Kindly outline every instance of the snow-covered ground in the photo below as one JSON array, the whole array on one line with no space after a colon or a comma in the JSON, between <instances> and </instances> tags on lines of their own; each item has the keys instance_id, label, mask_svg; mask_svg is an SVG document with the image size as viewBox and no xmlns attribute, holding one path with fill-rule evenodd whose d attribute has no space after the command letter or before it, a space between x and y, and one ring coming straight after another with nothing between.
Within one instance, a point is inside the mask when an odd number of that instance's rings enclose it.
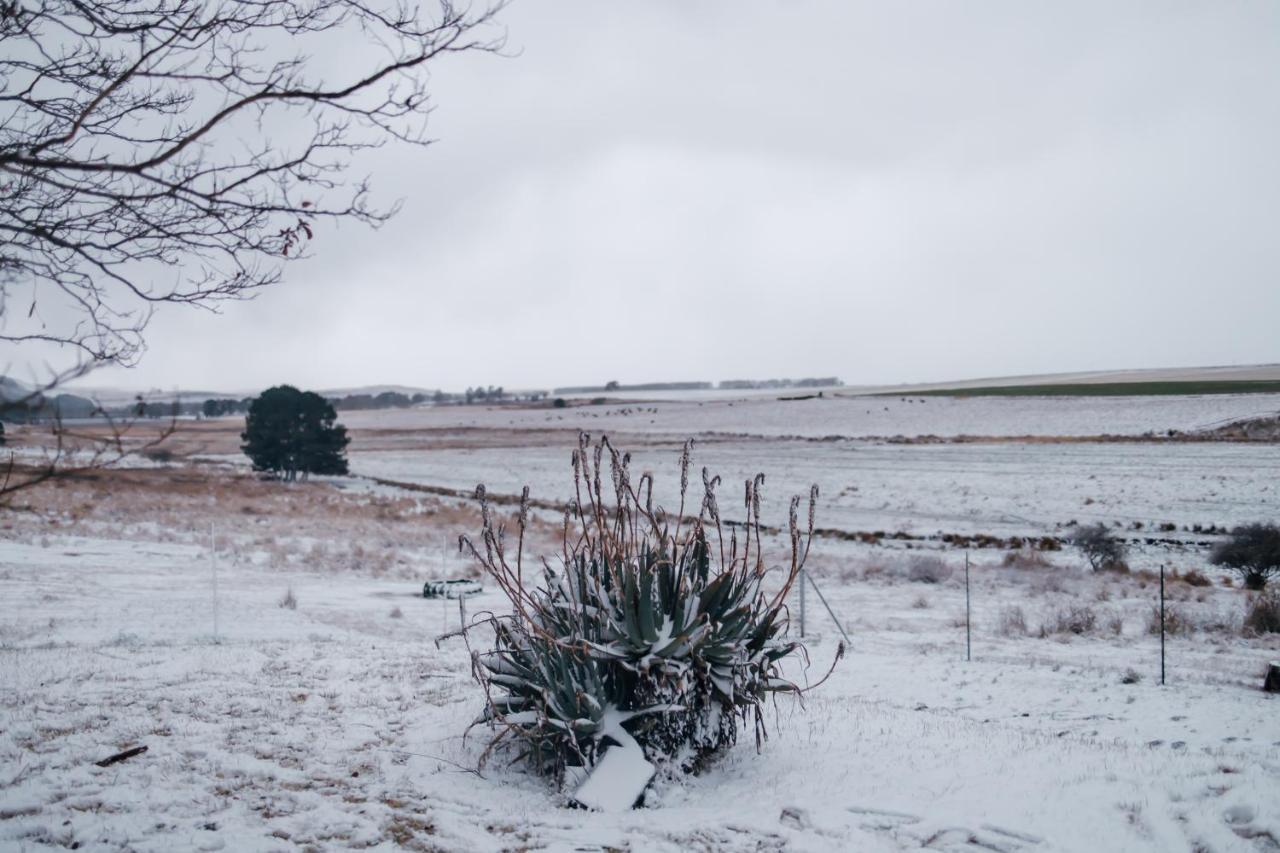
<instances>
[{"instance_id":1,"label":"snow-covered ground","mask_svg":"<svg viewBox=\"0 0 1280 853\"><path fill-rule=\"evenodd\" d=\"M722 475L721 507L736 518L744 477L766 472L764 522L781 523L789 494L821 484L818 525L838 531L1020 535L1061 532L1066 521L1117 523L1134 545L1133 566L1206 570L1212 586L1169 583L1170 608L1189 629L1168 638L1168 686L1159 686L1159 639L1148 632L1159 586L1149 573L1089 575L1070 551L1035 555L972 551L972 661L965 662L963 555L930 538L858 544L832 535L815 541L811 574L851 637L851 649L830 680L800 701L782 698L766 719L771 736L760 753L746 740L697 778L660 777L643 810L612 816L567 808L563 795L500 758L473 772L488 740L483 729L462 737L482 703L462 640L432 641L460 623L456 605L418 597L423 579L469 571L450 545L479 522L466 502L352 478L287 486L246 477L244 465L160 464L43 485L0 514L0 849L198 849L649 850L1280 851L1280 698L1259 691L1264 664L1280 657L1280 635L1243 637L1240 628L1248 597L1205 566L1204 536L1189 528L1280 516L1280 449L1274 444L1066 441L1052 438L1187 430L1280 408L1280 396L1202 398L765 400L533 409L467 407L347 414L355 473L462 491L484 481L492 491L563 501L573 491L569 455L576 426L611 434L657 477L657 497L672 509L680 438L700 435L694 461ZM825 672L836 650L837 626L812 593L806 601L810 680ZM228 462L238 424L205 423L191 447ZM901 435L1035 436L1048 439L905 445L865 437ZM558 515L535 512L532 553L554 551ZM909 580L922 555L948 561L938 584ZM137 744L148 752L102 769L93 762ZM489 592L467 604L472 612L503 603Z\"/></svg>"},{"instance_id":2,"label":"snow-covered ground","mask_svg":"<svg viewBox=\"0 0 1280 853\"><path fill-rule=\"evenodd\" d=\"M0 849L178 849L675 850L1271 850L1280 838L1280 705L1258 689L1261 667L1280 652L1277 640L1242 639L1233 631L1245 602L1238 590L1170 585L1171 597L1201 628L1170 639L1168 687L1158 685L1158 639L1146 633L1155 587L1144 578L1088 576L1068 564L1054 570L974 565L974 661L964 662L963 595L959 570L941 584L911 583L893 561L883 570L830 542L816 561L818 581L851 635L852 649L831 680L800 702L783 698L766 720L771 737L760 754L745 741L698 778L660 779L644 810L614 816L566 809L562 795L501 760L472 773L486 741L484 730L461 737L481 704L461 640L431 641L460 618L453 605L419 598L416 579L275 565L249 545L221 544L215 600L212 555L199 541L151 543L56 534L0 545L0 683ZM810 594L809 638L815 679L832 661L837 630ZM1100 627L1082 636L1038 632L1058 611L1083 602L1095 609ZM136 744L149 752L105 769L93 762ZM1023 611L1029 635L1000 628L1010 607ZM472 610L501 603L488 594L469 603ZM291 589L297 608L280 606Z\"/></svg>"},{"instance_id":3,"label":"snow-covered ground","mask_svg":"<svg viewBox=\"0 0 1280 853\"><path fill-rule=\"evenodd\" d=\"M817 482L823 496L821 526L849 531L903 531L917 535L947 533L1039 536L1060 532L1066 523L1120 522L1138 541L1155 534L1160 524L1184 527L1234 524L1280 516L1280 445L1213 443L1192 444L1018 443L909 445L863 442L803 442L736 440L707 443L696 448L698 461L723 477L722 500L727 517L738 518L742 483L757 472L766 472L766 524L786 524L786 498ZM491 491L516 495L526 483L535 497L561 501L572 497L568 446L534 446L515 451L505 447L445 448L426 451L356 451L350 458L354 472L399 481L468 490L482 481ZM678 504L678 443L637 448L633 453L635 470L652 470L656 475L655 500L673 510Z\"/></svg>"},{"instance_id":4,"label":"snow-covered ground","mask_svg":"<svg viewBox=\"0 0 1280 853\"><path fill-rule=\"evenodd\" d=\"M1280 411L1280 395L1272 394L1121 397L868 397L843 395L792 401L755 397L625 403L555 409L508 406L449 406L343 413L342 421L352 428L388 430L544 429L620 432L685 437L706 434L809 437L974 436L1055 436L1140 435L1147 432L1192 431L1233 420Z\"/></svg>"}]
</instances>

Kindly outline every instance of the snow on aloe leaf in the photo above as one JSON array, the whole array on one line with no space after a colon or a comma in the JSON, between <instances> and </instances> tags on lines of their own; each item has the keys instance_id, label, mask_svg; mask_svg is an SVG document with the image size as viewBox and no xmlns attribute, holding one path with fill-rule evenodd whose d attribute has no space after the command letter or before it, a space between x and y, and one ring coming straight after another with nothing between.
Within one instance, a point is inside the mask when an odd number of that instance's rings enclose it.
<instances>
[{"instance_id":1,"label":"snow on aloe leaf","mask_svg":"<svg viewBox=\"0 0 1280 853\"><path fill-rule=\"evenodd\" d=\"M812 510L808 530L801 530L792 511L790 562L780 587L767 594L761 587L766 565L759 552L760 476L746 482L747 536L730 535L726 550L714 491L720 480L704 472L704 495L698 517L684 516L688 461L682 456L681 507L670 517L641 498L649 473L632 482L628 456L618 453L604 437L593 447L584 433L573 458L577 496L565 515L564 546L555 569L545 560L541 572L524 574L523 523L513 554L486 505L479 548L464 536L462 542L511 601L511 615L484 619L494 630L494 647L475 654L475 673L487 700L480 720L495 731L491 749L510 742L534 770L564 779L566 768L592 768L609 748L633 740L648 761L689 765L736 742L742 725L752 725L759 746L765 736L761 709L769 694L800 690L780 675L781 661L801 648L787 637L786 597L799 575L812 537Z\"/></svg>"}]
</instances>

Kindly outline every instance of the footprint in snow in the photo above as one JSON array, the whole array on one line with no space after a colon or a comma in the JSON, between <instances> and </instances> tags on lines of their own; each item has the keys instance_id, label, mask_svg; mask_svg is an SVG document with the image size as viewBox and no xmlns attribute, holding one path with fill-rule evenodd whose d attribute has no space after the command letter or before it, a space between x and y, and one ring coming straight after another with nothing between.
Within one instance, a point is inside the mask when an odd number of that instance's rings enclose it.
<instances>
[{"instance_id":1,"label":"footprint in snow","mask_svg":"<svg viewBox=\"0 0 1280 853\"><path fill-rule=\"evenodd\" d=\"M954 826L939 826L925 821L919 816L908 813L855 806L847 809L859 817L859 827L865 830L883 832L896 837L907 836L922 848L959 853L970 851L994 851L998 853L1022 853L1042 848L1044 840L1030 834L984 823L977 828Z\"/></svg>"}]
</instances>

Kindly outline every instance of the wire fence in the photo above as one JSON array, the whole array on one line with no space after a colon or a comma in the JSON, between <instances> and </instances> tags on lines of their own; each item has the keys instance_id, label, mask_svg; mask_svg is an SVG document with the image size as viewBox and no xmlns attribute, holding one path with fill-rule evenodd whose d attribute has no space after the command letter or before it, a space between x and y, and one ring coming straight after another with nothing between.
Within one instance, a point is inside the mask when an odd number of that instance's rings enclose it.
<instances>
[{"instance_id":1,"label":"wire fence","mask_svg":"<svg viewBox=\"0 0 1280 853\"><path fill-rule=\"evenodd\" d=\"M812 620L809 613L807 590L812 590L836 627L848 648L852 649L852 641L847 631L818 584L805 569L801 569L799 579L799 632L801 639L807 636ZM1166 605L1166 566L1162 563L1159 568L1158 630L1160 639L1159 648L1159 682L1163 687L1167 682L1167 653L1168 613ZM967 550L964 554L964 600L965 662L972 662L972 642L973 630L970 558Z\"/></svg>"}]
</instances>

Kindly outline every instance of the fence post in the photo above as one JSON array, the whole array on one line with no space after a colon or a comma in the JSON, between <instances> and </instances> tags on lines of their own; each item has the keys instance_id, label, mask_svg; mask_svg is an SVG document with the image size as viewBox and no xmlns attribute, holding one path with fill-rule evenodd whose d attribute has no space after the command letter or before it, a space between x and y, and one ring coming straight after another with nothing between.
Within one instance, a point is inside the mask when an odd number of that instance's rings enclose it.
<instances>
[{"instance_id":1,"label":"fence post","mask_svg":"<svg viewBox=\"0 0 1280 853\"><path fill-rule=\"evenodd\" d=\"M210 550L212 581L212 605L213 627L213 639L215 644L219 644L219 614L216 542L215 526L211 521L210 526Z\"/></svg>"},{"instance_id":2,"label":"fence post","mask_svg":"<svg viewBox=\"0 0 1280 853\"><path fill-rule=\"evenodd\" d=\"M969 555L967 550L965 553L965 585L966 607L966 662L971 661L971 618L970 595L970 586Z\"/></svg>"},{"instance_id":3,"label":"fence post","mask_svg":"<svg viewBox=\"0 0 1280 853\"><path fill-rule=\"evenodd\" d=\"M800 638L805 638L806 620L806 597L805 593L806 577L806 573L802 567L799 572L800 594Z\"/></svg>"},{"instance_id":4,"label":"fence post","mask_svg":"<svg viewBox=\"0 0 1280 853\"><path fill-rule=\"evenodd\" d=\"M809 584L813 587L814 591L817 595L841 634L846 644L851 643L848 636L843 626L823 594L819 586L810 579Z\"/></svg>"},{"instance_id":5,"label":"fence post","mask_svg":"<svg viewBox=\"0 0 1280 853\"><path fill-rule=\"evenodd\" d=\"M1162 563L1160 567L1160 618L1161 638L1160 651L1161 657L1160 682L1163 687L1166 682L1166 664L1165 659L1166 655L1165 604L1165 565Z\"/></svg>"}]
</instances>

